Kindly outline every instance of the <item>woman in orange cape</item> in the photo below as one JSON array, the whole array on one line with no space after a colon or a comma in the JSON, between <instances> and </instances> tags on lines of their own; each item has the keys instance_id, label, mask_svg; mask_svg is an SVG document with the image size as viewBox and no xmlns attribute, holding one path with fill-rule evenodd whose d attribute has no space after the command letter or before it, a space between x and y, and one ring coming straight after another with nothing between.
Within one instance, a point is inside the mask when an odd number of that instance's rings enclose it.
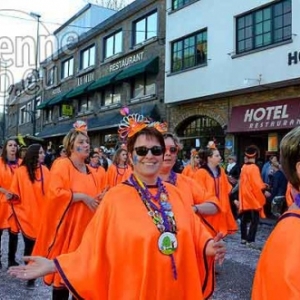
<instances>
[{"instance_id":1,"label":"woman in orange cape","mask_svg":"<svg viewBox=\"0 0 300 300\"><path fill-rule=\"evenodd\" d=\"M106 173L107 185L108 187L112 187L128 179L132 172L132 169L128 163L128 157L127 150L122 148L119 148L115 153L113 159L113 163L109 166L107 171Z\"/></svg>"},{"instance_id":2,"label":"woman in orange cape","mask_svg":"<svg viewBox=\"0 0 300 300\"><path fill-rule=\"evenodd\" d=\"M290 206L288 211L283 214L266 242L257 265L252 291L252 300L294 299L300 299L299 271L300 267L299 252L300 254L300 237L299 235L300 227L300 160L299 153L300 127L297 127L285 135L280 144L281 162L282 167L287 179L293 188L297 193L294 199L294 203Z\"/></svg>"},{"instance_id":3,"label":"woman in orange cape","mask_svg":"<svg viewBox=\"0 0 300 300\"><path fill-rule=\"evenodd\" d=\"M45 201L45 192L47 189L49 178L49 169L41 164L44 162L45 154L41 144L32 144L27 150L21 165L16 171L11 184L10 190L13 195L8 197L12 204L13 213L17 221L18 226L23 236L25 246L24 249L24 256L31 255L40 225L42 220L41 217ZM28 281L27 286L34 286L34 281Z\"/></svg>"},{"instance_id":4,"label":"woman in orange cape","mask_svg":"<svg viewBox=\"0 0 300 300\"><path fill-rule=\"evenodd\" d=\"M221 157L219 152L215 147L204 149L203 156L203 161L204 163L198 171L194 174L194 180L199 184L205 188L210 195L214 195L218 200L218 206L219 210L217 214L211 215L204 215L202 216L211 234L215 236L219 231L225 236L228 234L234 234L237 230L237 225L233 216L230 205L229 196L232 187L228 180L223 168L220 168Z\"/></svg>"},{"instance_id":5,"label":"woman in orange cape","mask_svg":"<svg viewBox=\"0 0 300 300\"><path fill-rule=\"evenodd\" d=\"M259 168L255 163L255 158L257 154L256 148L250 146L246 149L245 154L245 163L242 167L240 175L239 188L239 210L241 222L240 226L241 228L241 244L247 244L254 245L257 229L259 222L259 217L265 218L264 212L263 208L266 201L264 193L266 186L261 177ZM250 223L249 230L248 227L248 223Z\"/></svg>"},{"instance_id":6,"label":"woman in orange cape","mask_svg":"<svg viewBox=\"0 0 300 300\"><path fill-rule=\"evenodd\" d=\"M190 162L187 166L185 166L182 172L182 174L191 178L193 178L196 172L200 167L200 157L198 152L195 148L191 153Z\"/></svg>"},{"instance_id":7,"label":"woman in orange cape","mask_svg":"<svg viewBox=\"0 0 300 300\"><path fill-rule=\"evenodd\" d=\"M1 260L1 237L4 229L9 229L9 241L8 262L8 266L11 266L19 264L15 260L15 255L17 250L18 240L18 227L15 219L12 213L11 204L7 200L7 196L12 196L10 189L11 182L13 178L15 171L21 163L21 159L19 159L18 152L18 146L16 140L12 139L9 139L4 142L3 150L0 161L0 258ZM0 267L2 265L0 260Z\"/></svg>"},{"instance_id":8,"label":"woman in orange cape","mask_svg":"<svg viewBox=\"0 0 300 300\"><path fill-rule=\"evenodd\" d=\"M171 133L164 133L164 138L166 150L164 157L162 168L160 170L159 176L163 181L168 182L178 188L178 192L180 193L186 207L190 211L193 207L193 209L201 219L203 222L202 215L213 215L219 212L219 206L218 199L214 196L207 193L205 189L194 180L184 175L175 173L172 169L176 162L177 158L177 153L181 146L180 142L177 136ZM207 260L207 257L199 257L199 265L203 264L201 268L199 268L203 294L206 299L210 297L214 290L214 286L215 282L214 277L214 260L212 259ZM203 228L201 230L207 231L205 225L201 224Z\"/></svg>"},{"instance_id":9,"label":"woman in orange cape","mask_svg":"<svg viewBox=\"0 0 300 300\"><path fill-rule=\"evenodd\" d=\"M67 152L68 158L62 158L53 164L50 173L49 187L46 194L46 203L42 219L43 219L37 238L33 253L35 255L42 255L49 258L53 258L61 254L74 251L80 243L86 227L92 218L100 200L99 196L105 187L105 177L102 177L91 168L85 164L85 160L89 155L90 146L88 137L86 131L78 130L76 127L68 133L64 139L64 146ZM58 273L44 277L44 282L48 285L53 285L53 299L68 299L69 293L65 287L63 281Z\"/></svg>"},{"instance_id":10,"label":"woman in orange cape","mask_svg":"<svg viewBox=\"0 0 300 300\"><path fill-rule=\"evenodd\" d=\"M59 272L65 283L77 299L94 300L135 299L183 299L187 300L204 299L200 286L201 282L197 257L217 255L215 259L224 259L224 244L220 240L220 235L214 241L208 233L202 230L198 219L193 212L186 209L177 188L160 180L157 176L162 164L165 147L163 137L155 128L147 126L136 133L129 139L127 145L134 168L134 173L127 182L120 184L109 190L86 231L79 247L75 252L59 256L54 261L39 257L28 258L34 262L24 267L17 267L9 269L11 274L20 278L40 276L50 272Z\"/></svg>"}]
</instances>

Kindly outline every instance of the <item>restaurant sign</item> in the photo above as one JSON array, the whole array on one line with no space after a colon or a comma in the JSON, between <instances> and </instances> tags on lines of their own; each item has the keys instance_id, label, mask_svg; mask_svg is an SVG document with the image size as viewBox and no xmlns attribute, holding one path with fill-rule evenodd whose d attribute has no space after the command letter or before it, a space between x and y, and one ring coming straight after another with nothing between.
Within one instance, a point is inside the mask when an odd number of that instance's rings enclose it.
<instances>
[{"instance_id":1,"label":"restaurant sign","mask_svg":"<svg viewBox=\"0 0 300 300\"><path fill-rule=\"evenodd\" d=\"M262 131L293 128L300 125L300 97L295 99L290 99L277 101L237 107L233 107L228 128L228 132L231 133L258 131Z\"/></svg>"},{"instance_id":2,"label":"restaurant sign","mask_svg":"<svg viewBox=\"0 0 300 300\"><path fill-rule=\"evenodd\" d=\"M127 67L135 63L142 61L144 56L144 51L131 55L115 62L116 63L112 63L109 67L109 71L112 72L120 70L123 68Z\"/></svg>"}]
</instances>

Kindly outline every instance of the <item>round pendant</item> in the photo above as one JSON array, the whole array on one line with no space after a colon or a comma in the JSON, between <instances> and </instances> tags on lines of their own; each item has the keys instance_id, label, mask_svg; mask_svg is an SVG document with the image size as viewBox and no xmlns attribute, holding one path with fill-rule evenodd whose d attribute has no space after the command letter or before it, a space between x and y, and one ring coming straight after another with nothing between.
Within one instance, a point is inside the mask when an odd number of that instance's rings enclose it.
<instances>
[{"instance_id":1,"label":"round pendant","mask_svg":"<svg viewBox=\"0 0 300 300\"><path fill-rule=\"evenodd\" d=\"M177 248L178 244L177 239L175 234L170 232L165 232L161 234L158 240L158 247L161 252L166 255L172 255L175 251Z\"/></svg>"}]
</instances>

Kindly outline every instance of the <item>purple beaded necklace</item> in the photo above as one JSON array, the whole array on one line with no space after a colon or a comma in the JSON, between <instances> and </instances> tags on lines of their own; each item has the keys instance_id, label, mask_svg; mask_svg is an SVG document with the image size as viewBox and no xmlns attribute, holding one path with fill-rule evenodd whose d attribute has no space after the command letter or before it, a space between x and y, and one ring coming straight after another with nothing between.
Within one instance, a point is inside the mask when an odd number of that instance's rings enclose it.
<instances>
[{"instance_id":1,"label":"purple beaded necklace","mask_svg":"<svg viewBox=\"0 0 300 300\"><path fill-rule=\"evenodd\" d=\"M170 202L168 202L168 195L167 191L160 178L158 178L156 184L158 188L156 195L152 195L146 185L142 186L132 173L130 177L129 181L138 192L142 200L148 211L148 215L152 218L153 222L158 229L161 233L159 240L159 245L163 236L168 234L175 239L176 246L174 248L169 254L160 248L164 246L159 246L160 251L165 254L170 256L172 265L172 270L174 279L177 279L177 271L175 261L173 254L177 247L177 240L175 235L177 231L175 218L172 209ZM152 201L151 202L152 198L157 204Z\"/></svg>"},{"instance_id":2,"label":"purple beaded necklace","mask_svg":"<svg viewBox=\"0 0 300 300\"><path fill-rule=\"evenodd\" d=\"M177 174L172 170L171 170L168 181L169 183L175 186L177 181Z\"/></svg>"}]
</instances>

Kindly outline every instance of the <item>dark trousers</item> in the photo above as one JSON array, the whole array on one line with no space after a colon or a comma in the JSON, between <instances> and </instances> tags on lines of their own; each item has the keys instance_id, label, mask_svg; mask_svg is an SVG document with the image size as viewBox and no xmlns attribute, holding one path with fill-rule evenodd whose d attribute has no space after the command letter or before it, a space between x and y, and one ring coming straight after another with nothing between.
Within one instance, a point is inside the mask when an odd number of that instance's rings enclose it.
<instances>
[{"instance_id":1,"label":"dark trousers","mask_svg":"<svg viewBox=\"0 0 300 300\"><path fill-rule=\"evenodd\" d=\"M8 257L9 265L14 265L15 263L15 256L17 251L18 239L18 234L15 234L9 231L9 242ZM0 230L0 259L1 257L1 239L3 231L4 230Z\"/></svg>"},{"instance_id":2,"label":"dark trousers","mask_svg":"<svg viewBox=\"0 0 300 300\"><path fill-rule=\"evenodd\" d=\"M249 210L240 214L240 218L241 222L240 226L241 232L241 238L242 240L246 240L248 242L254 242L259 222L259 212L255 210ZM250 223L249 230L248 229L248 223Z\"/></svg>"},{"instance_id":3,"label":"dark trousers","mask_svg":"<svg viewBox=\"0 0 300 300\"><path fill-rule=\"evenodd\" d=\"M23 234L24 245L25 243L24 252L24 256L30 256L33 250L35 244L35 240L30 239L26 237Z\"/></svg>"},{"instance_id":4,"label":"dark trousers","mask_svg":"<svg viewBox=\"0 0 300 300\"><path fill-rule=\"evenodd\" d=\"M52 293L52 300L68 300L69 298L69 290L65 288L53 288ZM76 300L73 296L72 299L72 300Z\"/></svg>"}]
</instances>

